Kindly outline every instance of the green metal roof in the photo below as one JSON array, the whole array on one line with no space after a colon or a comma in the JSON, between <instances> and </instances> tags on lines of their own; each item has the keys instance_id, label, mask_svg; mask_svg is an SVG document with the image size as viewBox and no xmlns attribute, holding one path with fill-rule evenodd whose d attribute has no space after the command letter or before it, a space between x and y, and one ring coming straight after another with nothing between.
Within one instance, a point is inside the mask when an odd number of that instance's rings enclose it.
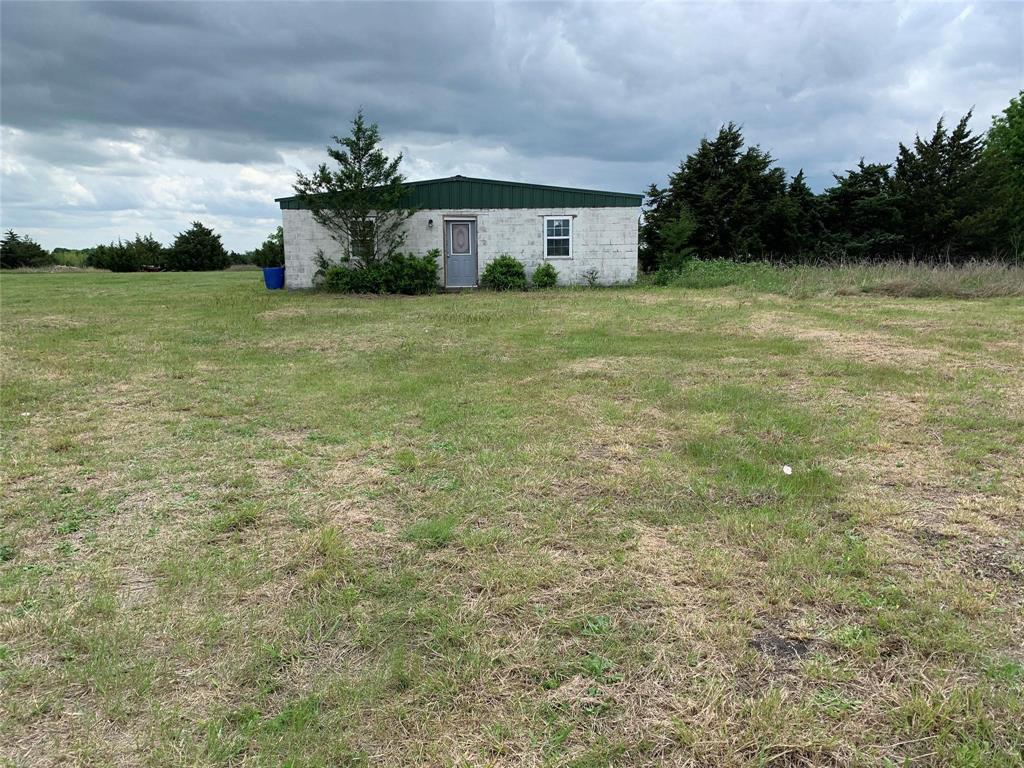
<instances>
[{"instance_id":1,"label":"green metal roof","mask_svg":"<svg viewBox=\"0 0 1024 768\"><path fill-rule=\"evenodd\" d=\"M407 195L402 205L409 208L429 210L446 209L543 208L640 207L644 198L641 194L623 193L464 177L457 175L452 177L404 183ZM302 209L306 207L296 196L276 198L282 209Z\"/></svg>"}]
</instances>

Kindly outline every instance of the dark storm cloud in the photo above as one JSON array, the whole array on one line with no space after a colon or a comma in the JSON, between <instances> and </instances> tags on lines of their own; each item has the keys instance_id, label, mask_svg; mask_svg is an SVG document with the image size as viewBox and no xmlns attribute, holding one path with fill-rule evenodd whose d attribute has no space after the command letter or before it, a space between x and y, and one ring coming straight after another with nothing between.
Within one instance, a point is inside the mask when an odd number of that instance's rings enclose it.
<instances>
[{"instance_id":1,"label":"dark storm cloud","mask_svg":"<svg viewBox=\"0 0 1024 768\"><path fill-rule=\"evenodd\" d=\"M468 173L632 190L663 179L701 138L731 119L743 124L747 138L769 149L791 173L803 166L818 187L859 158L890 161L899 142L931 128L942 113L955 118L975 105L981 129L1023 83L1024 10L1019 3L941 4L617 4L181 3L27 4L4 2L2 13L2 118L4 133L4 224L53 230L53 211L132 211L170 222L176 211L221 216L238 246L250 245L277 215L270 198L288 193L293 171L318 159L330 134L343 132L358 106L380 124L390 148L405 150L409 175Z\"/></svg>"},{"instance_id":2,"label":"dark storm cloud","mask_svg":"<svg viewBox=\"0 0 1024 768\"><path fill-rule=\"evenodd\" d=\"M443 113L458 100L470 104L488 90L486 76L477 64L484 55L493 13L484 6L371 5L183 4L60 5L59 17L51 5L4 4L4 123L24 129L52 129L80 123L196 130L236 131L251 139L293 142L322 141L362 103L383 119L424 110L417 127L447 131L453 121ZM474 113L487 112L490 106L481 98Z\"/></svg>"}]
</instances>

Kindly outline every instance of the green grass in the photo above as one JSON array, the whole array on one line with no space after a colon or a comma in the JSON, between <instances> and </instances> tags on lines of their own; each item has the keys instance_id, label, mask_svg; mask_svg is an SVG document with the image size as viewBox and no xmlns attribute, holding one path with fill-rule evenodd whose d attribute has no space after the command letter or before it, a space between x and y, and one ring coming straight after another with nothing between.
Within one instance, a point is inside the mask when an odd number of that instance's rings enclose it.
<instances>
[{"instance_id":1,"label":"green grass","mask_svg":"<svg viewBox=\"0 0 1024 768\"><path fill-rule=\"evenodd\" d=\"M1019 299L905 299L792 292L754 283L698 290L675 287L369 299L264 291L257 273L213 274L4 274L2 280L0 624L0 756L20 764L261 765L854 765L1021 766L1024 713L1024 399L1024 308Z\"/></svg>"},{"instance_id":2,"label":"green grass","mask_svg":"<svg viewBox=\"0 0 1024 768\"><path fill-rule=\"evenodd\" d=\"M652 275L644 278L647 283L699 289L733 286L803 298L824 296L870 294L898 297L923 298L969 298L1024 297L1024 265L999 262L972 262L958 266L915 262L855 263L828 266L812 265L781 266L762 262L739 263L727 260L694 260L683 264L676 272Z\"/></svg>"}]
</instances>

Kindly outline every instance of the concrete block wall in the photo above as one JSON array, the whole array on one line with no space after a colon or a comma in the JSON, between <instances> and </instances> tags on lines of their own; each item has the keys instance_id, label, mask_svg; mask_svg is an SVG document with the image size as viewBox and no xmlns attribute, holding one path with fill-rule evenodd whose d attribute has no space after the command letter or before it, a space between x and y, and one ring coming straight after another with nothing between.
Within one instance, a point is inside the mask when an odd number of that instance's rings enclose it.
<instances>
[{"instance_id":1,"label":"concrete block wall","mask_svg":"<svg viewBox=\"0 0 1024 768\"><path fill-rule=\"evenodd\" d=\"M444 218L477 218L478 269L481 274L488 263L500 255L507 253L524 263L528 276L544 261L544 216L569 216L573 218L572 259L550 259L558 272L560 284L583 284L587 270L597 269L599 283L606 285L631 282L637 278L639 208L610 208L426 210L415 212L406 224L407 239L403 250L422 255L435 248L444 252ZM307 288L313 285L317 250L321 249L330 260L341 257L342 249L306 210L283 210L284 241L286 261L286 281L289 288ZM438 261L438 283L443 285L443 263Z\"/></svg>"}]
</instances>

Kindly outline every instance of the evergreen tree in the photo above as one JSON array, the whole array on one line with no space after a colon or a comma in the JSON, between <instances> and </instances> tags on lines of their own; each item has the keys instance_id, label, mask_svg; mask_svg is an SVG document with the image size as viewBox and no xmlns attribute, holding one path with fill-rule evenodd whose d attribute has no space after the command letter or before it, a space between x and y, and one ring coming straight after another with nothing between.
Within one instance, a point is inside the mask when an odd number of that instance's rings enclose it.
<instances>
[{"instance_id":1,"label":"evergreen tree","mask_svg":"<svg viewBox=\"0 0 1024 768\"><path fill-rule=\"evenodd\" d=\"M214 233L213 230L196 221L192 223L191 228L177 236L174 243L165 253L165 267L172 271L194 271L221 270L230 266L230 256L223 246L220 235Z\"/></svg>"},{"instance_id":2,"label":"evergreen tree","mask_svg":"<svg viewBox=\"0 0 1024 768\"><path fill-rule=\"evenodd\" d=\"M694 252L705 258L737 258L816 256L874 260L895 258L940 259L959 262L976 257L1024 257L1024 90L993 123L987 137L971 135L968 112L950 131L941 119L928 137L917 136L910 147L900 143L895 164L864 163L835 177L835 186L815 196L801 170L789 183L770 155L756 146L745 148L741 130L733 122L722 127L714 139L704 139L671 176L667 188L649 187L641 234L641 266L648 271Z\"/></svg>"},{"instance_id":3,"label":"evergreen tree","mask_svg":"<svg viewBox=\"0 0 1024 768\"><path fill-rule=\"evenodd\" d=\"M789 237L790 245L787 252L809 256L817 250L823 230L818 198L806 183L805 172L801 169L796 176L792 178L786 193L790 226Z\"/></svg>"},{"instance_id":4,"label":"evergreen tree","mask_svg":"<svg viewBox=\"0 0 1024 768\"><path fill-rule=\"evenodd\" d=\"M98 269L105 269L115 272L136 272L147 266L162 266L164 250L160 243L150 234L145 236L137 234L134 240L123 242L119 240L108 245L99 245L89 250L86 259L86 265Z\"/></svg>"},{"instance_id":5,"label":"evergreen tree","mask_svg":"<svg viewBox=\"0 0 1024 768\"><path fill-rule=\"evenodd\" d=\"M902 242L902 224L899 205L893 191L888 164L866 164L861 159L856 169L847 170L845 176L835 175L836 185L826 190L821 199L822 218L826 232L819 247L823 254L833 257L876 260L891 258L898 255Z\"/></svg>"},{"instance_id":6,"label":"evergreen tree","mask_svg":"<svg viewBox=\"0 0 1024 768\"><path fill-rule=\"evenodd\" d=\"M131 245L135 252L139 262L142 267L160 267L164 266L166 250L161 243L150 234L141 237L137 232L134 240Z\"/></svg>"},{"instance_id":7,"label":"evergreen tree","mask_svg":"<svg viewBox=\"0 0 1024 768\"><path fill-rule=\"evenodd\" d=\"M278 226L274 232L270 234L260 247L247 254L249 262L261 267L279 267L284 266L284 238L283 227Z\"/></svg>"},{"instance_id":8,"label":"evergreen tree","mask_svg":"<svg viewBox=\"0 0 1024 768\"><path fill-rule=\"evenodd\" d=\"M786 246L787 217L785 171L774 166L774 158L756 146L745 148L741 130L733 122L721 128L714 140L703 139L695 152L687 157L671 177L658 232L661 248L665 248L669 222L676 222L677 238L680 231L678 224L686 216L692 216L692 230L685 242L704 258L750 258L778 252Z\"/></svg>"},{"instance_id":9,"label":"evergreen tree","mask_svg":"<svg viewBox=\"0 0 1024 768\"><path fill-rule=\"evenodd\" d=\"M639 251L638 256L639 266L642 271L649 272L657 269L660 256L663 250L663 242L661 231L669 212L669 205L668 190L651 183L645 195L643 216L639 231Z\"/></svg>"},{"instance_id":10,"label":"evergreen tree","mask_svg":"<svg viewBox=\"0 0 1024 768\"><path fill-rule=\"evenodd\" d=\"M337 147L327 147L327 154L337 164L334 171L324 162L309 177L299 171L294 188L299 198L310 210L315 220L326 229L339 244L345 261L352 261L359 266L366 266L389 259L405 243L403 224L413 213L401 204L405 196L404 177L399 171L402 154L390 160L380 147L380 135L377 123L366 125L361 109L353 120L351 134L345 138L332 137Z\"/></svg>"},{"instance_id":11,"label":"evergreen tree","mask_svg":"<svg viewBox=\"0 0 1024 768\"><path fill-rule=\"evenodd\" d=\"M671 268L692 257L695 251L689 243L696 225L693 214L685 204L670 195L669 189L650 184L646 196L644 218L640 231L639 264L643 271L653 271L660 268Z\"/></svg>"},{"instance_id":12,"label":"evergreen tree","mask_svg":"<svg viewBox=\"0 0 1024 768\"><path fill-rule=\"evenodd\" d=\"M55 260L49 252L44 249L30 237L17 235L13 230L8 230L0 243L0 268L37 267L45 266L55 263Z\"/></svg>"},{"instance_id":13,"label":"evergreen tree","mask_svg":"<svg viewBox=\"0 0 1024 768\"><path fill-rule=\"evenodd\" d=\"M891 186L900 206L905 253L912 258L929 259L961 260L973 254L981 245L980 234L972 220L988 204L989 190L981 174L982 137L972 135L967 125L972 115L969 111L950 132L940 118L930 139L923 139L918 135L910 148L900 143Z\"/></svg>"}]
</instances>

